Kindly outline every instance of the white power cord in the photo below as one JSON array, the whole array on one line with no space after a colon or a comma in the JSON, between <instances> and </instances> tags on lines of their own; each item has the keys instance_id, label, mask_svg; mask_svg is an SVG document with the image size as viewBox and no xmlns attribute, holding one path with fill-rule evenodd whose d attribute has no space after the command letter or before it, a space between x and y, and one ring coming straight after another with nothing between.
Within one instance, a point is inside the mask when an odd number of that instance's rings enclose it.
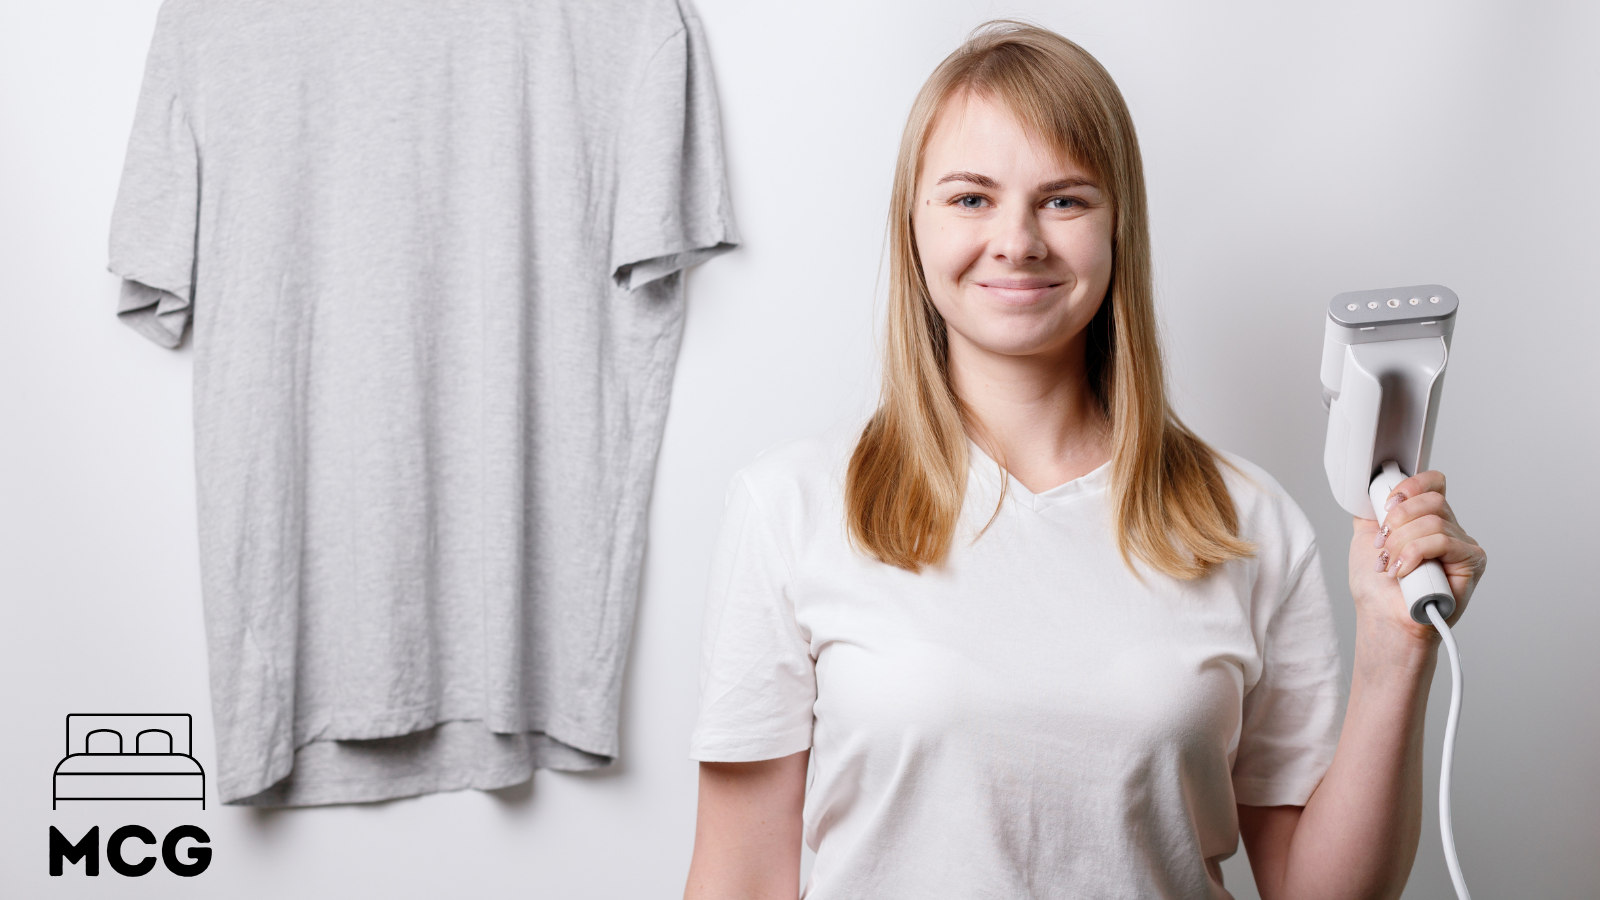
<instances>
[{"instance_id":1,"label":"white power cord","mask_svg":"<svg viewBox=\"0 0 1600 900\"><path fill-rule=\"evenodd\" d=\"M1470 900L1454 842L1450 802L1450 786L1454 747L1462 698L1462 674L1458 649L1451 630L1433 602L1424 604L1425 613L1441 635L1451 663L1452 675L1452 695L1448 713L1442 759L1439 798L1441 835L1447 863L1456 894L1460 900Z\"/></svg>"}]
</instances>

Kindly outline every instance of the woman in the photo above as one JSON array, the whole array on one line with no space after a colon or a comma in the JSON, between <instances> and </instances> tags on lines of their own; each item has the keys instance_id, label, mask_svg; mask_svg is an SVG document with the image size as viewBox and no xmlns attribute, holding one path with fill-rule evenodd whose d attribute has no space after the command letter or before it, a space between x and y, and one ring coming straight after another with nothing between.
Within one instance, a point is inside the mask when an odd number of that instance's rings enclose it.
<instances>
[{"instance_id":1,"label":"woman","mask_svg":"<svg viewBox=\"0 0 1600 900\"><path fill-rule=\"evenodd\" d=\"M816 853L806 898L1226 897L1219 864L1243 841L1262 897L1398 897L1419 841L1423 720L1439 636L1406 617L1395 577L1434 557L1448 572L1460 616L1487 560L1445 504L1443 475L1424 471L1398 485L1386 533L1357 518L1349 554L1358 638L1344 726L1337 642L1311 524L1272 477L1242 458L1213 450L1177 421L1166 402L1154 321L1143 178L1134 130L1117 87L1094 58L1058 35L1018 22L987 24L936 69L915 102L903 136L891 205L892 273L883 399L864 428L772 448L733 479L714 565L693 756L702 761L697 832L686 897L795 897L802 837Z\"/></svg>"}]
</instances>

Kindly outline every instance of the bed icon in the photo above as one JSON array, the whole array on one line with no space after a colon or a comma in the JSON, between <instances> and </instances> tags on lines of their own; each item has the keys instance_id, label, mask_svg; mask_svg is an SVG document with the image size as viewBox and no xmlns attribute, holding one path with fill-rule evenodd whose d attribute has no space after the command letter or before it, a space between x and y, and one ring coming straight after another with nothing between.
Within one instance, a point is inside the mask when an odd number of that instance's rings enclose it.
<instances>
[{"instance_id":1,"label":"bed icon","mask_svg":"<svg viewBox=\"0 0 1600 900\"><path fill-rule=\"evenodd\" d=\"M205 772L191 753L192 724L190 714L70 714L66 716L66 754L54 771L52 809L65 800L197 800L205 808Z\"/></svg>"}]
</instances>

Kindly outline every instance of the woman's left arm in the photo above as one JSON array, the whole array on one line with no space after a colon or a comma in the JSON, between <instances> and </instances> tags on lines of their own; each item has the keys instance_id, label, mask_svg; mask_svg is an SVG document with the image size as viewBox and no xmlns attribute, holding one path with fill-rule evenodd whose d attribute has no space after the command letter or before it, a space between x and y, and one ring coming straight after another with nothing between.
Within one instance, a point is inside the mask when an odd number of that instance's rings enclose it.
<instances>
[{"instance_id":1,"label":"woman's left arm","mask_svg":"<svg viewBox=\"0 0 1600 900\"><path fill-rule=\"evenodd\" d=\"M1442 565L1458 604L1448 623L1458 622L1486 566L1486 552L1461 528L1445 499L1444 474L1430 469L1397 484L1383 534L1374 520L1355 517L1348 574L1356 611L1356 639L1350 696L1339 741L1331 766L1304 807L1239 807L1241 833L1262 900L1277 898L1399 898L1414 862L1422 824L1422 750L1426 707L1441 638L1435 628L1411 620L1397 579L1431 558Z\"/></svg>"}]
</instances>

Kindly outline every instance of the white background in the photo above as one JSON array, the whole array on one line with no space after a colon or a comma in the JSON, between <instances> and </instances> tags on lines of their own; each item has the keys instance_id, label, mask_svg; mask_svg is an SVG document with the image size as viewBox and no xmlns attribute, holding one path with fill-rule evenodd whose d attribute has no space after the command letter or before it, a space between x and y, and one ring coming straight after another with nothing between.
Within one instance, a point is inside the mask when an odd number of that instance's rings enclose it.
<instances>
[{"instance_id":1,"label":"white background","mask_svg":"<svg viewBox=\"0 0 1600 900\"><path fill-rule=\"evenodd\" d=\"M744 247L692 272L687 323L655 489L643 595L624 698L621 764L601 774L538 773L529 787L284 812L84 807L52 814L49 789L67 712L193 711L198 758L214 761L194 521L190 350L164 351L115 321L116 278L105 271L107 228L158 0L5 0L0 6L0 253L8 283L0 352L0 692L0 893L6 896L433 897L647 898L680 895L692 845L697 768L685 755L695 709L700 607L726 479L765 446L862 414L875 397L885 208L899 131L918 85L975 24L997 15L1022 15L1060 31L1097 55L1123 88L1141 135L1151 205L1158 300L1175 406L1202 437L1263 464L1296 496L1318 528L1348 660L1353 626L1344 568L1351 527L1324 484L1318 367L1324 305L1338 291L1432 282L1447 284L1462 298L1433 456L1463 526L1489 551L1490 567L1459 630L1468 688L1455 772L1455 831L1469 881L1478 897L1600 897L1600 653L1594 569L1600 325L1595 313L1600 89L1600 15L1585 3L961 2L957 0L816 0L803 4L699 0L722 97L729 170ZM200 878L45 875L49 825L71 836L136 821L158 830L190 820L210 832L216 859ZM1407 898L1451 897L1437 832L1436 792L1450 669L1442 654L1428 714L1424 831ZM1237 896L1255 897L1242 851L1224 867Z\"/></svg>"}]
</instances>

